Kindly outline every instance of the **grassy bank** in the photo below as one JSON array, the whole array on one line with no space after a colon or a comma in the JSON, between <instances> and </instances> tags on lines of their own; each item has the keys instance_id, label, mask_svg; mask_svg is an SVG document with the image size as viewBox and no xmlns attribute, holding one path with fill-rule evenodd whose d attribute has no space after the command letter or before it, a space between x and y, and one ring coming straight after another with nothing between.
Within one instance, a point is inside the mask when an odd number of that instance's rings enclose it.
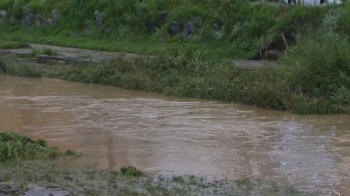
<instances>
[{"instance_id":1,"label":"grassy bank","mask_svg":"<svg viewBox=\"0 0 350 196\"><path fill-rule=\"evenodd\" d=\"M350 60L348 56L350 52L349 37L343 30L344 26L338 26L346 13L341 9L329 11L321 21L319 30L305 29L304 33L296 36L297 44L293 47L289 47L281 60L287 65L277 69L265 68L253 72L238 68L229 61L216 62L202 59L201 53L197 52L191 56L184 56L177 53L154 59L138 59L128 60L120 59L96 66L83 65L59 71L50 72L47 76L66 80L89 83L96 83L119 86L131 89L162 93L166 95L185 97L191 97L241 103L258 106L281 111L292 111L297 113L306 114L350 113Z\"/></svg>"},{"instance_id":2,"label":"grassy bank","mask_svg":"<svg viewBox=\"0 0 350 196\"><path fill-rule=\"evenodd\" d=\"M278 69L268 68L261 69L257 72L253 72L238 68L233 64L229 62L219 64L212 62L200 60L198 56L190 59L178 56L170 57L159 58L155 60L145 59L133 59L132 61L120 59L96 66L86 65L80 65L74 68L60 69L55 69L44 74L49 77L78 82L103 84L123 87L128 89L139 90L162 93L167 96L190 97L217 100L227 102L235 102L258 106L281 111L292 111L297 113L310 114L343 113L350 106L347 100L349 100L349 89L339 85L335 79L335 83L327 80L333 77L338 78L339 70L330 68L314 78L309 78L309 74L320 71L313 68L287 67ZM300 78L301 74L305 74L305 78ZM339 78L344 85L344 78ZM303 82L308 82L306 86Z\"/></svg>"},{"instance_id":3,"label":"grassy bank","mask_svg":"<svg viewBox=\"0 0 350 196\"><path fill-rule=\"evenodd\" d=\"M35 161L25 161L6 163L0 165L0 182L15 179L23 189L29 188L34 185L43 187L56 188L61 188L70 192L70 195L77 196L87 195L91 196L108 195L128 196L147 195L175 196L190 195L242 195L246 196L255 195L267 195L276 196L280 195L293 196L312 195L309 193L305 193L298 191L296 187L292 185L283 185L276 182L270 182L259 179L252 179L244 178L236 180L212 180L203 177L166 175L147 173L143 173L139 176L135 176L112 169L108 170L98 170L91 168L76 167L63 162L59 163L51 161L39 160Z\"/></svg>"},{"instance_id":4,"label":"grassy bank","mask_svg":"<svg viewBox=\"0 0 350 196\"><path fill-rule=\"evenodd\" d=\"M38 77L38 78L42 77L42 73L40 69L37 67L31 67L24 64L20 62L13 61L12 58L11 58L7 56L0 56L0 74L6 73L5 74L20 76L23 77Z\"/></svg>"},{"instance_id":5,"label":"grassy bank","mask_svg":"<svg viewBox=\"0 0 350 196\"><path fill-rule=\"evenodd\" d=\"M255 105L275 110L288 111L305 114L350 113L350 61L349 57L350 49L349 41L350 23L350 4L345 3L335 6L309 7L299 6L292 7L280 6L272 6L265 3L252 4L239 1L207 1L195 0L187 1L175 0L170 3L156 0L145 2L135 1L83 1L78 0L55 2L49 0L42 4L28 5L37 1L27 1L26 6L45 16L50 15L50 10L56 8L62 13L54 25L31 26L29 30L22 25L10 23L10 19L1 22L7 29L0 33L5 39L75 46L88 48L150 54L157 54L157 59L146 59L138 58L130 60L120 59L106 63L102 63L97 66L81 65L77 67L45 69L44 76L79 82L105 84L181 97L192 97ZM288 46L280 61L287 66L277 69L265 68L253 73L236 67L225 59L242 57L257 49L260 44L270 40L287 27L295 18L312 22L302 28L296 38L296 46ZM171 37L167 29L175 19L182 24L187 21L196 22L197 29L185 42L180 34ZM105 24L98 27L95 21L83 29L84 22L92 17L95 10L104 11ZM150 24L155 25L155 23L162 25L154 31L149 31ZM161 10L167 10L168 14L164 19L159 16ZM212 25L221 25L220 30L213 30ZM18 4L11 4L13 11ZM35 36L24 36L26 32ZM25 75L35 75L36 71ZM152 15L152 24L148 20ZM15 74L19 72L6 71ZM198 15L201 20L195 19ZM79 6L79 12L75 9Z\"/></svg>"},{"instance_id":6,"label":"grassy bank","mask_svg":"<svg viewBox=\"0 0 350 196\"><path fill-rule=\"evenodd\" d=\"M152 0L148 1L130 0L117 0L109 1L93 0L85 1L81 0L61 1L48 0L44 1L36 0L8 0L0 3L0 9L8 10L7 16L2 19L0 36L5 40L41 43L92 49L158 55L164 55L175 51L183 55L192 54L197 51L201 52L204 59L227 59L244 58L256 52L264 43L268 42L290 26L295 19L311 20L322 17L330 10L332 6L314 7L275 5L270 5L266 3L252 3L241 1L219 0L176 0L168 1ZM37 14L53 21L49 24L38 19L20 25L22 19L26 17L26 8L30 8ZM185 40L182 35L187 22L192 22L196 29ZM169 30L173 25L175 20L177 24L176 33ZM101 16L103 20L103 24L97 22L94 16ZM342 9L349 10L348 6L341 5ZM99 13L104 13L103 17Z\"/></svg>"},{"instance_id":7,"label":"grassy bank","mask_svg":"<svg viewBox=\"0 0 350 196\"><path fill-rule=\"evenodd\" d=\"M27 43L23 42L18 42L8 41L0 40L0 49L10 49L25 48L30 48L30 47Z\"/></svg>"},{"instance_id":8,"label":"grassy bank","mask_svg":"<svg viewBox=\"0 0 350 196\"><path fill-rule=\"evenodd\" d=\"M12 195L18 195L23 192L34 187L60 188L69 191L71 195L123 195L127 196L134 195L160 195L164 196L177 195L226 195L230 194L249 195L254 195L257 193L272 195L304 195L293 186L282 186L275 182L269 182L261 180L256 180L244 178L236 180L212 180L200 177L190 176L175 176L171 173L162 175L160 174L144 173L131 166L127 166L122 168L118 171L112 169L100 171L92 168L80 167L70 161L66 155L76 155L71 149L65 153L61 153L57 147L49 147L44 140L33 140L23 135L17 134L13 132L0 132L0 183L10 182L17 184L17 193ZM6 186L1 185L0 194L6 190Z\"/></svg>"},{"instance_id":9,"label":"grassy bank","mask_svg":"<svg viewBox=\"0 0 350 196\"><path fill-rule=\"evenodd\" d=\"M54 147L49 147L45 141L41 140L33 140L23 135L16 134L15 132L0 132L0 162L13 160L14 159L36 159L40 158L45 159L52 158L56 158L64 154Z\"/></svg>"},{"instance_id":10,"label":"grassy bank","mask_svg":"<svg viewBox=\"0 0 350 196\"><path fill-rule=\"evenodd\" d=\"M350 60L347 55L350 51L347 35L338 32L327 23L317 32L318 36L312 31L297 37L297 41L302 44L288 49L287 53L280 59L290 65L275 69L267 67L254 72L245 70L237 67L229 61L216 62L201 59L201 54L197 53L192 56L182 56L176 53L158 58L136 58L132 59L120 57L107 63L101 63L97 65L87 65L81 64L75 67L53 66L44 66L43 76L77 82L94 83L118 86L130 89L162 93L167 96L190 97L217 100L227 102L235 102L258 106L275 110L288 111L305 114L349 113L350 103L350 71L349 66ZM329 22L326 18L323 22Z\"/></svg>"}]
</instances>

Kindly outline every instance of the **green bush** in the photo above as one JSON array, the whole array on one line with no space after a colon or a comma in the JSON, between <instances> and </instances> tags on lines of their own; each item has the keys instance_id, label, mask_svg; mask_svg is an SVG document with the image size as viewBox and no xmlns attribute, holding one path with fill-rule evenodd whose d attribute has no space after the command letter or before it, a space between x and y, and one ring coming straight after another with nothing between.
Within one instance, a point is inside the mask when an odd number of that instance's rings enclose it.
<instances>
[{"instance_id":1,"label":"green bush","mask_svg":"<svg viewBox=\"0 0 350 196\"><path fill-rule=\"evenodd\" d=\"M328 100L328 104L333 106L333 110L344 108L349 106L350 101L350 59L349 55L350 51L349 36L341 32L337 31L341 14L341 13L336 10L328 13L324 19L322 28L315 33L314 31L308 31L306 34L297 36L297 45L287 50L286 54L282 60L291 65L291 66L286 69L286 74L288 82L293 89L295 91L308 97L313 97L310 101L321 100Z\"/></svg>"},{"instance_id":2,"label":"green bush","mask_svg":"<svg viewBox=\"0 0 350 196\"><path fill-rule=\"evenodd\" d=\"M30 48L29 44L28 44L24 42L16 42L4 41L0 41L0 49L9 49L24 48Z\"/></svg>"},{"instance_id":3,"label":"green bush","mask_svg":"<svg viewBox=\"0 0 350 196\"><path fill-rule=\"evenodd\" d=\"M10 8L12 5L14 1L15 0L3 0L1 1L0 2L0 9L6 9L6 10Z\"/></svg>"},{"instance_id":4,"label":"green bush","mask_svg":"<svg viewBox=\"0 0 350 196\"><path fill-rule=\"evenodd\" d=\"M21 8L26 5L26 4L25 0L15 0L10 10L9 10L12 15L13 16L17 19L21 19L24 15L24 10Z\"/></svg>"},{"instance_id":5,"label":"green bush","mask_svg":"<svg viewBox=\"0 0 350 196\"><path fill-rule=\"evenodd\" d=\"M36 13L37 13L42 10L40 10L41 8L41 0L31 0L30 2L26 4L26 7L31 9L32 10Z\"/></svg>"},{"instance_id":6,"label":"green bush","mask_svg":"<svg viewBox=\"0 0 350 196\"><path fill-rule=\"evenodd\" d=\"M123 175L134 176L141 176L142 174L143 173L136 168L137 167L131 166L124 166L126 167L122 167L120 170Z\"/></svg>"},{"instance_id":7,"label":"green bush","mask_svg":"<svg viewBox=\"0 0 350 196\"><path fill-rule=\"evenodd\" d=\"M55 158L61 155L57 147L48 147L46 142L42 140L38 139L39 140L33 140L23 135L18 134L14 132L0 132L0 161L5 161L13 159L23 159L46 158Z\"/></svg>"}]
</instances>

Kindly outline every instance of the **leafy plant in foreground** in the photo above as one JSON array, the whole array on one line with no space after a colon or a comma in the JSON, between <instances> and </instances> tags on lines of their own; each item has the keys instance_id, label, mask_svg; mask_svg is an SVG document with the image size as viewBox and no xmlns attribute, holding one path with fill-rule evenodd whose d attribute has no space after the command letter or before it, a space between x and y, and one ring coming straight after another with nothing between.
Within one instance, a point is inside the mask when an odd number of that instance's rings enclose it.
<instances>
[{"instance_id":1,"label":"leafy plant in foreground","mask_svg":"<svg viewBox=\"0 0 350 196\"><path fill-rule=\"evenodd\" d=\"M40 139L36 140L31 139L26 136L18 134L14 132L0 132L0 161L4 161L14 159L23 159L46 158L55 158L61 155L61 153L57 147L48 147L46 142Z\"/></svg>"}]
</instances>

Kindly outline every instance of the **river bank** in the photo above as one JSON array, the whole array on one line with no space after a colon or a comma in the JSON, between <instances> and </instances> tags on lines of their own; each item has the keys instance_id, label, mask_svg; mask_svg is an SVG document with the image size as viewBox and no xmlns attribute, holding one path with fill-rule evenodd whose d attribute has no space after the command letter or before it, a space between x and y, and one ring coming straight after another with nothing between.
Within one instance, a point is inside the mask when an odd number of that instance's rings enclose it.
<instances>
[{"instance_id":1,"label":"river bank","mask_svg":"<svg viewBox=\"0 0 350 196\"><path fill-rule=\"evenodd\" d=\"M105 60L94 65L89 62L90 57L75 58L74 66L57 63L41 65L37 69L35 64L23 62L15 62L9 58L4 58L3 71L7 73L22 76L46 77L86 83L93 83L117 86L129 89L161 93L167 96L188 97L217 100L227 102L235 102L263 107L275 110L289 111L306 114L348 113L347 96L347 89L343 87L336 87L347 78L334 78L331 73L338 74L338 70L327 66L325 70L321 70L325 73L310 81L309 75L318 70L312 63L309 68L296 66L282 66L277 69L265 65L253 72L237 66L232 61L219 63L202 60L200 54L196 54L193 58L189 58L181 56L172 56L152 58L139 56L134 58L120 56L114 60ZM318 81L323 81L325 85L334 85L333 91L329 91L323 86L319 86ZM334 96L333 92L344 93L344 98ZM44 55L48 60L52 55ZM305 77L300 80L301 73ZM327 77L332 79L328 81Z\"/></svg>"},{"instance_id":2,"label":"river bank","mask_svg":"<svg viewBox=\"0 0 350 196\"><path fill-rule=\"evenodd\" d=\"M145 173L164 174L183 176L193 175L200 178L237 180L246 177L254 181L259 178L270 183L277 182L281 185L279 195L284 195L283 187L292 184L301 192L307 195L347 195L349 184L347 177L350 169L345 166L350 152L348 147L349 127L348 115L298 115L287 112L278 112L247 105L227 103L197 99L166 97L160 94L126 90L118 87L94 84L76 83L54 79L19 77L0 74L0 130L14 129L32 138L41 138L53 146L58 146L63 152L70 148L84 155L72 162L82 168L93 168L97 170L120 170L122 166L133 165Z\"/></svg>"},{"instance_id":3,"label":"river bank","mask_svg":"<svg viewBox=\"0 0 350 196\"><path fill-rule=\"evenodd\" d=\"M80 157L73 157L70 155L77 155L72 151L68 151L64 154L59 152L57 148L47 146L43 140L32 140L25 136L17 134L13 132L0 132L0 153L1 158L0 173L0 195L28 195L37 196L45 194L43 193L62 196L75 195L153 195L220 195L236 194L241 195L259 195L263 194L276 195L305 195L304 193L297 191L296 187L290 185L284 186L274 182L269 182L259 179L256 180L245 178L233 180L223 179L209 179L201 177L191 176L176 176L170 172L168 173L143 173L134 167L130 166L123 167L118 171L112 169L106 170L97 170L93 168L79 167L73 162ZM17 153L16 157L11 157L9 151L5 147L11 144L11 149ZM55 156L51 153L46 151L55 152ZM19 141L22 145L16 145ZM33 156L32 152L38 156Z\"/></svg>"},{"instance_id":4,"label":"river bank","mask_svg":"<svg viewBox=\"0 0 350 196\"><path fill-rule=\"evenodd\" d=\"M28 11L18 9L18 20L10 20L16 18L13 12L5 16L1 23L6 31L0 32L5 42L18 41L22 43L30 42L54 44L112 51L121 51L125 53L116 60L109 61L101 55L97 59L101 62L96 66L88 66L89 62L76 62L74 67L60 66L45 67L43 76L79 82L94 83L118 86L130 89L161 93L171 96L200 98L254 105L275 110L288 111L305 114L349 113L350 87L350 73L347 65L350 61L346 56L350 50L347 17L349 4L309 7L302 6L288 7L284 5L274 6L263 3L253 4L241 2L206 1L198 7L195 1L175 1L175 5L153 1L146 3L124 4L118 1L108 2L91 2L84 4L78 0L68 2L57 3L49 1L51 6L45 7L35 1L23 5ZM251 72L243 69L248 67L255 69L263 64L259 61L231 60L235 59L268 59L271 51L277 54L278 63L268 62L276 67L279 63L285 65L278 69L267 67ZM38 58L42 60L49 59L58 60L62 57L54 53L54 49L44 49ZM24 51L29 59L37 53L17 49L19 53ZM8 6L15 8L23 4L10 1ZM174 27L173 22L179 19L181 24L187 21L184 25ZM86 21L95 15L96 23ZM81 12L76 12L75 6L80 6ZM90 58L80 54L80 60ZM9 44L2 44L4 48L9 48ZM16 49L22 44L13 44ZM140 55L130 54L126 52L135 52ZM300 26L297 30L292 25ZM177 34L172 35L174 28ZM110 24L118 24L116 28ZM22 24L18 22L22 17Z\"/></svg>"},{"instance_id":5,"label":"river bank","mask_svg":"<svg viewBox=\"0 0 350 196\"><path fill-rule=\"evenodd\" d=\"M140 54L145 55L167 55L175 52L181 55L192 55L196 52L200 52L205 60L236 59L244 59L252 57L260 50L268 46L267 51L276 51L281 54L285 51L284 41L291 45L295 43L291 33L299 30L304 26L316 26L319 21L328 11L339 8L345 11L349 8L346 3L340 5L314 6L290 6L280 3L233 1L216 1L194 0L189 1L175 0L171 3L154 0L146 2L117 0L108 2L95 0L83 1L79 0L58 2L51 0L41 2L37 0L21 1L8 0L0 5L1 16L0 27L5 30L0 33L3 40L36 43L90 49ZM342 21L341 25L347 26L346 21ZM264 54L257 58L268 58ZM296 29L290 28L298 25ZM284 40L280 35L284 35Z\"/></svg>"},{"instance_id":6,"label":"river bank","mask_svg":"<svg viewBox=\"0 0 350 196\"><path fill-rule=\"evenodd\" d=\"M253 195L294 195L311 195L297 190L297 187L290 185L282 185L276 182L268 182L260 179L256 180L245 178L234 180L228 180L218 179L216 180L193 176L176 176L169 174L167 175L147 173L139 176L135 176L115 170L107 170L101 171L91 168L73 167L65 163L57 163L54 161L47 161L42 160L38 161L22 161L2 164L0 167L0 195L4 194L6 195L13 196L22 194L36 196L42 195L46 192L61 196L75 195L79 196L84 195L120 195L124 196L137 195L162 195L166 196L175 195L194 195L198 194L205 195L228 195L232 194L248 196ZM17 175L10 175L14 171ZM11 179L10 182L5 180Z\"/></svg>"}]
</instances>

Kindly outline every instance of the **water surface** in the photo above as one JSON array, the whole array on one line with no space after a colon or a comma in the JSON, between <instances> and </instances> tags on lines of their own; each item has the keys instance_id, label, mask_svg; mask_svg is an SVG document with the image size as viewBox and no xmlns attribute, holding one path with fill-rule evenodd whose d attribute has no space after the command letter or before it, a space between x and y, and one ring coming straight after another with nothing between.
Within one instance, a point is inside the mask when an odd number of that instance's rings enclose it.
<instances>
[{"instance_id":1,"label":"water surface","mask_svg":"<svg viewBox=\"0 0 350 196\"><path fill-rule=\"evenodd\" d=\"M281 112L276 112L250 106L227 104L202 100L167 98L158 94L130 91L108 86L74 83L49 79L31 79L0 75L0 130L14 129L31 137L45 139L52 145L57 145L62 149L73 149L86 155L78 163L103 169L112 168L118 169L126 165L133 165L144 171L171 171L178 175L189 174L232 178L251 177L293 184L305 191L319 191L318 195L350 195L350 117L346 115L304 116Z\"/></svg>"}]
</instances>

